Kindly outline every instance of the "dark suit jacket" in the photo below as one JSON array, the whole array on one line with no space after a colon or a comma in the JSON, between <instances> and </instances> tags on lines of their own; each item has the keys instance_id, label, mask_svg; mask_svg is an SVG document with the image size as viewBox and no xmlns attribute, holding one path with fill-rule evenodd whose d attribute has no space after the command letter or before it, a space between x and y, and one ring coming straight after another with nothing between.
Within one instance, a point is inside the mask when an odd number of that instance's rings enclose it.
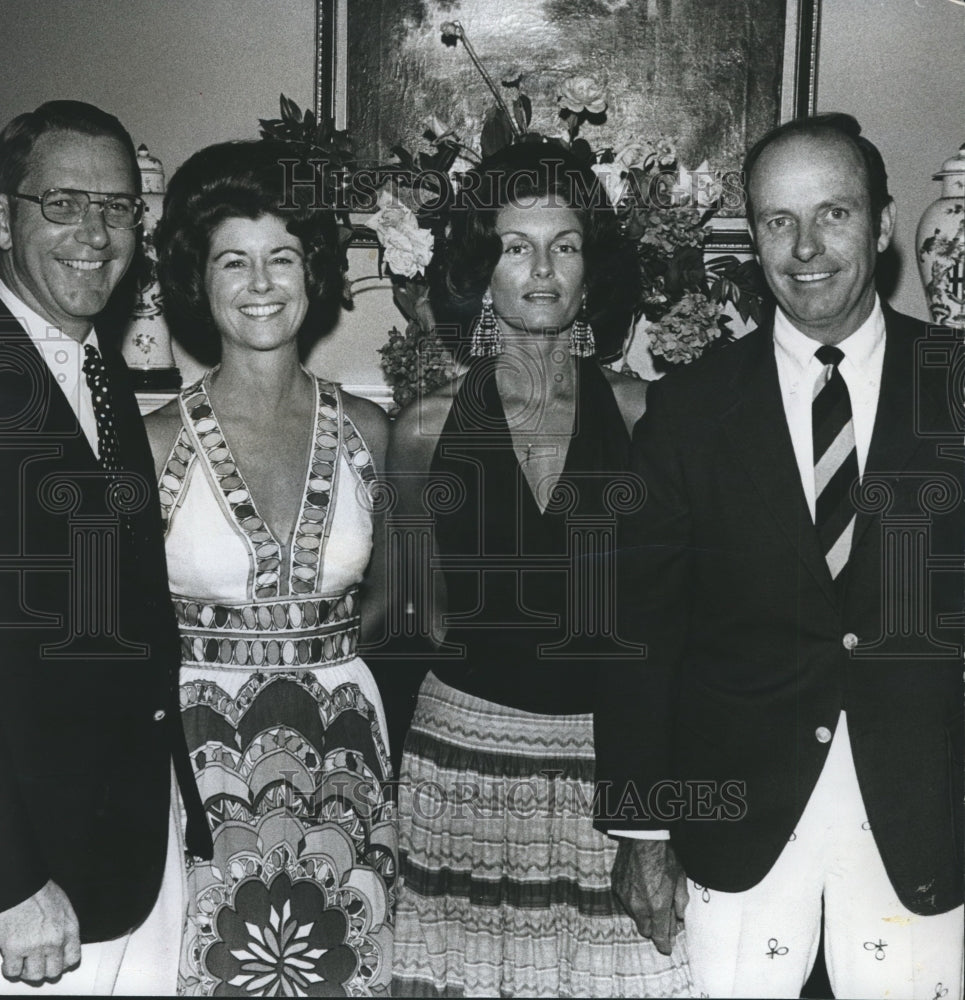
<instances>
[{"instance_id":1,"label":"dark suit jacket","mask_svg":"<svg viewBox=\"0 0 965 1000\"><path fill-rule=\"evenodd\" d=\"M189 814L188 847L210 857L211 842L188 761L178 703L179 644L169 595L152 458L124 363L117 351L101 345L112 382L123 474L117 480L115 500L109 500L105 478L67 400L25 332L0 303L0 781L0 911L25 900L51 878L64 889L77 913L83 942L111 939L141 922L156 900L165 861L172 754Z\"/></svg>"},{"instance_id":2,"label":"dark suit jacket","mask_svg":"<svg viewBox=\"0 0 965 1000\"><path fill-rule=\"evenodd\" d=\"M962 553L964 544L961 435L950 412L951 372L937 358L952 332L927 347L925 324L886 310L886 344L880 395L851 555L843 586L833 583L820 552L794 456L780 393L771 329L759 330L654 384L633 441L633 466L649 491L643 507L623 524L619 562L620 636L648 646L647 659L607 666L596 721L600 828L671 828L672 840L688 874L699 884L725 891L743 891L763 879L791 835L822 769L830 745L822 727L833 732L841 709L846 709L856 770L873 835L893 885L905 906L921 915L946 911L962 901Z\"/></svg>"}]
</instances>

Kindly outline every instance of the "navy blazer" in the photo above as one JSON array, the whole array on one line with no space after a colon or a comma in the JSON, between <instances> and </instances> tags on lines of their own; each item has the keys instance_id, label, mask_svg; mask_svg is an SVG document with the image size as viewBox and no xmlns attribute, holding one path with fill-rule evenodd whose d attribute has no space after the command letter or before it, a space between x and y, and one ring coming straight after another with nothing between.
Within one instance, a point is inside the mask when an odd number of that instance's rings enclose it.
<instances>
[{"instance_id":1,"label":"navy blazer","mask_svg":"<svg viewBox=\"0 0 965 1000\"><path fill-rule=\"evenodd\" d=\"M621 525L619 563L620 637L647 646L647 658L609 664L602 672L595 728L600 829L669 827L685 871L699 884L725 891L744 891L765 877L794 830L826 759L840 709L847 713L855 766L872 833L893 886L905 906L919 914L943 913L962 901L962 564L965 536L960 415L953 413L953 331L934 331L908 317L886 310L886 343L878 409L861 489L851 555L843 581L833 582L819 547L795 460L778 381L771 328L759 330L652 385L646 413L634 432L632 464L648 490L645 503Z\"/></svg>"},{"instance_id":2,"label":"navy blazer","mask_svg":"<svg viewBox=\"0 0 965 1000\"><path fill-rule=\"evenodd\" d=\"M101 470L69 404L39 353L19 324L0 303L0 780L0 911L25 900L52 878L67 894L78 917L82 942L106 940L124 933L147 917L157 897L165 862L172 757L188 813L187 843L192 852L210 858L211 840L187 755L178 702L179 642L169 595L153 462L124 361L112 347L101 345L112 384L123 473L111 480Z\"/></svg>"}]
</instances>

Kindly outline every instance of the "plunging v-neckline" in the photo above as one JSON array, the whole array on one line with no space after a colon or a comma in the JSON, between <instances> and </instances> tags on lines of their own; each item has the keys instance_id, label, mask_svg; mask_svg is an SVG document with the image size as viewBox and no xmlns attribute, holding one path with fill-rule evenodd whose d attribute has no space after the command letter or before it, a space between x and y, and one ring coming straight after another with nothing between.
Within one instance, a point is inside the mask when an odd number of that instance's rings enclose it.
<instances>
[{"instance_id":1,"label":"plunging v-neckline","mask_svg":"<svg viewBox=\"0 0 965 1000\"><path fill-rule=\"evenodd\" d=\"M494 372L489 379L493 396L494 414L498 421L508 440L508 446L516 468L517 475L524 485L526 492L540 518L544 518L552 500L553 493L565 479L570 467L574 450L573 446L579 426L578 412L580 397L579 379L580 375L577 369L570 434L566 438L566 448L562 465L558 475L547 491L546 505L542 505L536 491L528 478L517 453L515 442L505 414L505 409ZM547 447L545 443L536 447Z\"/></svg>"},{"instance_id":2,"label":"plunging v-neckline","mask_svg":"<svg viewBox=\"0 0 965 1000\"><path fill-rule=\"evenodd\" d=\"M237 452L231 445L223 422L217 415L210 397L210 377L218 369L214 369L205 376L203 383L212 417L216 422L228 454L227 460L234 465L241 488L248 493L253 511L264 523L264 529L283 554L283 563L287 563L290 571L291 547L297 529L303 518L307 492L307 485L303 482L290 524L289 530L284 534L273 527L267 518L261 515L248 481L237 458ZM299 464L300 468L311 468L317 445L319 406L317 380L311 373L307 373L312 381L313 406L312 411L312 425L307 449Z\"/></svg>"},{"instance_id":3,"label":"plunging v-neckline","mask_svg":"<svg viewBox=\"0 0 965 1000\"><path fill-rule=\"evenodd\" d=\"M167 535L174 515L184 497L190 471L199 461L225 518L248 551L250 566L247 589L249 599L271 601L282 597L282 544L257 511L246 482L232 455L206 391L205 378L183 389L179 398L183 426L174 442L158 485L162 520ZM361 435L343 408L338 387L308 372L314 382L315 400L312 441L297 521L284 547L287 557L285 595L296 598L318 592L341 473L349 474L370 497L376 478L370 454Z\"/></svg>"},{"instance_id":4,"label":"plunging v-neckline","mask_svg":"<svg viewBox=\"0 0 965 1000\"><path fill-rule=\"evenodd\" d=\"M282 541L281 536L260 513L249 486L211 401L209 392L210 378L218 369L214 369L203 377L198 387L208 411L208 418L213 425L209 430L196 420L195 427L213 473L220 474L221 493L226 502L227 514L237 530L248 540L257 561L253 584L256 596L280 596L294 593L293 580L296 553L295 538L300 526L304 525L309 504L309 483L318 448L320 404L318 379L311 373L314 400L311 435L305 467L309 470L301 488L296 513L286 539ZM333 462L332 477L337 466Z\"/></svg>"},{"instance_id":5,"label":"plunging v-neckline","mask_svg":"<svg viewBox=\"0 0 965 1000\"><path fill-rule=\"evenodd\" d=\"M252 563L248 587L255 599L276 599L284 593L294 595L312 592L318 582L322 556L330 527L331 500L336 491L341 433L342 414L336 387L323 382L309 372L313 381L315 401L311 450L297 518L289 540L283 545L258 512L247 484L221 428L207 392L207 376L181 393L180 401L185 432L194 442L193 450L203 457L205 468L226 516L248 548ZM375 477L364 444L352 426L347 442L348 457L364 480ZM171 507L176 501L184 480L175 474ZM282 587L283 562L287 587Z\"/></svg>"}]
</instances>

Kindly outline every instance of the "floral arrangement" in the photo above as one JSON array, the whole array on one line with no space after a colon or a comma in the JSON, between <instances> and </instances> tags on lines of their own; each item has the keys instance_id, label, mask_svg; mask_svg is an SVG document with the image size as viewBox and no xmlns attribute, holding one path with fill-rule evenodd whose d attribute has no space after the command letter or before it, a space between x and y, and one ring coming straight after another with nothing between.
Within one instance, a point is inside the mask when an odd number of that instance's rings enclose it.
<instances>
[{"instance_id":1,"label":"floral arrangement","mask_svg":"<svg viewBox=\"0 0 965 1000\"><path fill-rule=\"evenodd\" d=\"M650 320L645 330L652 355L671 365L692 361L711 345L733 339L725 309L731 303L743 320L760 321L763 287L757 263L726 255L705 263L703 249L710 232L707 223L719 209L725 192L723 179L704 162L692 172L682 166L672 139L641 140L617 151L610 147L595 150L580 132L585 125L599 124L607 114L606 78L578 74L562 81L557 102L563 134L550 140L562 142L597 174L638 254L643 289L622 355L630 349L639 318ZM434 332L424 275L431 253L430 238L444 234L445 220L421 206L446 202L446 191L416 191L410 185L458 182L458 174L509 143L549 140L529 130L532 103L522 91L522 74L497 86L478 57L462 25L455 20L441 26L443 43L462 45L495 100L483 117L478 151L438 118L432 117L422 137L431 149L414 155L400 145L393 148L399 170L372 223L384 252L384 262L393 282L396 302L408 321L404 335L394 328L381 351L383 368L399 406L451 378L457 366ZM633 374L625 360L621 369Z\"/></svg>"},{"instance_id":2,"label":"floral arrangement","mask_svg":"<svg viewBox=\"0 0 965 1000\"><path fill-rule=\"evenodd\" d=\"M407 321L404 333L393 327L389 332L389 339L379 350L383 372L392 390L395 404L401 408L423 393L429 392L454 378L458 370L454 357L439 338L429 302L429 288L423 273L431 261L435 237L431 230L420 226L418 215L394 193L384 190L379 195L379 211L368 221L380 243L380 260L391 277L394 302Z\"/></svg>"},{"instance_id":3,"label":"floral arrangement","mask_svg":"<svg viewBox=\"0 0 965 1000\"><path fill-rule=\"evenodd\" d=\"M649 321L644 332L658 364L688 363L716 344L732 339L726 307L731 304L743 321L760 322L765 287L757 263L726 255L706 263L703 251L710 232L707 224L723 204L729 181L703 163L690 172L680 162L671 138L642 139L616 151L613 147L593 148L580 129L604 122L607 109L606 78L579 74L562 81L557 101L562 133L551 138L530 130L532 103L522 90L523 74L496 84L477 55L462 25L454 20L441 26L443 44L462 46L495 99L482 118L477 148L434 115L420 138L428 146L414 154L400 144L392 148L395 163L385 168L387 180L379 195L376 213L367 221L380 243L379 270L391 279L395 303L407 321L404 332L394 328L380 351L383 370L399 406L449 381L460 368L435 331L425 275L436 239L446 235L445 205L449 205L461 174L507 144L532 141L561 143L596 173L617 213L623 230L636 247L643 289L621 354L625 360L642 317ZM324 145L344 168L352 166L348 138L294 106L282 97L282 121L261 122L270 134L308 141L317 149ZM624 359L621 370L635 375Z\"/></svg>"},{"instance_id":4,"label":"floral arrangement","mask_svg":"<svg viewBox=\"0 0 965 1000\"><path fill-rule=\"evenodd\" d=\"M432 257L434 235L426 225L429 218L424 211L419 219L411 208L400 199L398 192L412 186L407 175L418 167L401 148L395 152L402 165L388 168L387 173L400 176L402 183L379 192L377 211L366 220L380 244L379 269L391 275L395 303L407 320L404 334L395 328L389 331L389 341L380 349L383 369L392 387L395 403L401 407L418 395L450 380L458 369L436 334L428 300L428 287L423 275ZM292 143L294 152L305 160L326 163L321 176L321 200L334 208L339 231L341 267L345 276L343 299L351 304L353 282L347 275L346 249L354 233L350 210L356 206L351 188L351 175L358 165L349 133L335 129L332 118L317 118L310 109L303 110L285 95L280 95L280 119L259 119L261 137ZM444 156L450 167L455 157L445 152Z\"/></svg>"}]
</instances>

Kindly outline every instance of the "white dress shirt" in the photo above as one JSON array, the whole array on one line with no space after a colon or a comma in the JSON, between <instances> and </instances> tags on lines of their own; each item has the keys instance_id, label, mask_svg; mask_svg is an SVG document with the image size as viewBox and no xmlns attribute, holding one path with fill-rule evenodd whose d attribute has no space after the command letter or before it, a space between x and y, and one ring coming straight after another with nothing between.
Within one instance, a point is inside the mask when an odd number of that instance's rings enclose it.
<instances>
[{"instance_id":1,"label":"white dress shirt","mask_svg":"<svg viewBox=\"0 0 965 1000\"><path fill-rule=\"evenodd\" d=\"M812 423L812 404L818 380L824 377L825 366L814 356L821 344L795 328L783 312L776 308L773 335L779 382L786 419L799 472L812 519L815 515L815 498ZM879 396L885 344L885 320L877 294L871 314L857 330L837 345L844 355L838 367L850 395L859 473L863 476L874 424ZM669 830L636 831L610 830L610 835L641 839L663 839L669 837Z\"/></svg>"},{"instance_id":2,"label":"white dress shirt","mask_svg":"<svg viewBox=\"0 0 965 1000\"><path fill-rule=\"evenodd\" d=\"M90 444L95 456L99 457L97 427L90 390L83 372L84 356L84 345L88 344L99 349L97 335L92 328L81 343L66 335L21 301L18 296L0 279L0 299L14 318L19 321L38 350L77 418L81 429Z\"/></svg>"},{"instance_id":3,"label":"white dress shirt","mask_svg":"<svg viewBox=\"0 0 965 1000\"><path fill-rule=\"evenodd\" d=\"M775 354L783 405L803 488L813 521L815 514L815 497L812 429L812 403L818 380L822 378L825 367L814 355L820 343L797 330L778 307L775 314L774 329ZM874 425L879 396L885 345L885 320L877 295L871 314L855 332L836 345L845 355L838 368L849 392L859 472L863 476Z\"/></svg>"}]
</instances>

